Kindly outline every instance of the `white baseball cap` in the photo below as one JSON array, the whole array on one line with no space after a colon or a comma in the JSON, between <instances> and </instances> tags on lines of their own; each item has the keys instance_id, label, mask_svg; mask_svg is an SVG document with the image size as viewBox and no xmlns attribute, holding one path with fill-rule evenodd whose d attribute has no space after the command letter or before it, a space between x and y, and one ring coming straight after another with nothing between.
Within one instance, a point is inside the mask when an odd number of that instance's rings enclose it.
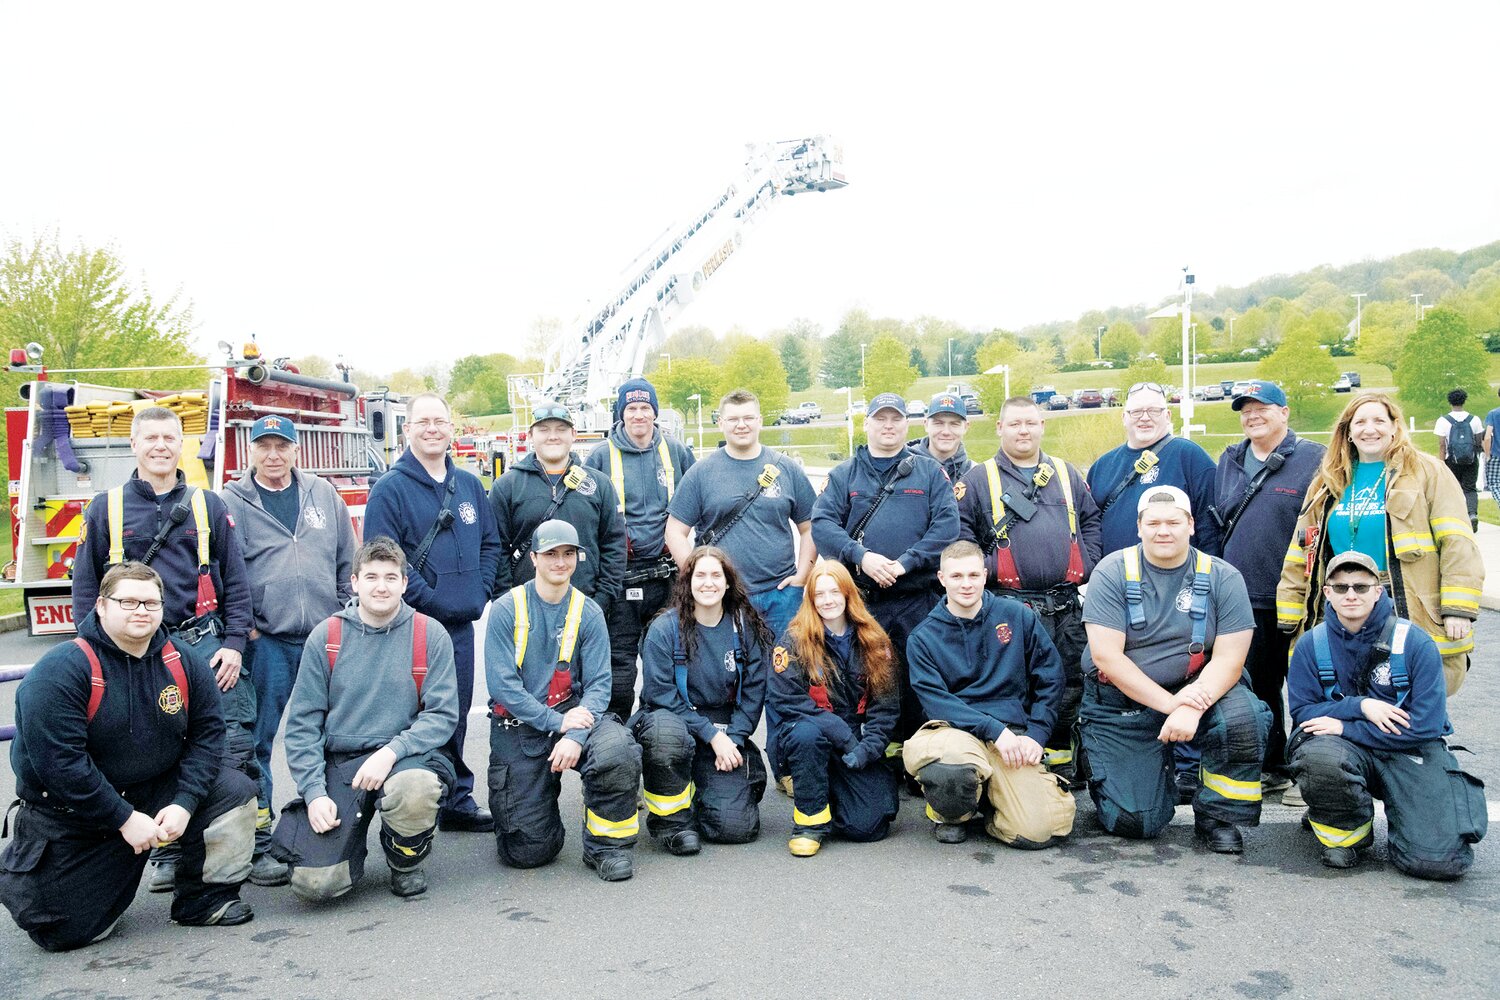
<instances>
[{"instance_id":1,"label":"white baseball cap","mask_svg":"<svg viewBox=\"0 0 1500 1000\"><path fill-rule=\"evenodd\" d=\"M1178 487L1169 485L1151 485L1143 492L1139 500L1137 509L1138 515L1146 510L1150 506L1161 504L1168 504L1181 510L1191 517L1192 513L1191 503L1186 493Z\"/></svg>"}]
</instances>

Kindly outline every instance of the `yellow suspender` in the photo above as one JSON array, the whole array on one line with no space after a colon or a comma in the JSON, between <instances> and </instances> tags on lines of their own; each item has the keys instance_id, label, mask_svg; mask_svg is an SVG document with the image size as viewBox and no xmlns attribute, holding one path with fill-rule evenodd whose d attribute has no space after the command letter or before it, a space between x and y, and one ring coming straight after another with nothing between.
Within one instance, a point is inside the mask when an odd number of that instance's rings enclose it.
<instances>
[{"instance_id":1,"label":"yellow suspender","mask_svg":"<svg viewBox=\"0 0 1500 1000\"><path fill-rule=\"evenodd\" d=\"M621 454L616 444L609 440L611 478L617 497L617 510L623 514L625 510L625 496L623 464ZM668 501L672 500L675 471L666 439L663 435L658 444L658 452L666 477L665 487Z\"/></svg>"},{"instance_id":2,"label":"yellow suspender","mask_svg":"<svg viewBox=\"0 0 1500 1000\"><path fill-rule=\"evenodd\" d=\"M584 595L575 588L570 588L571 593L559 653L559 662L571 662L580 630L584 604ZM512 588L510 592L514 603L515 615L513 638L516 654L516 665L519 672L523 664L529 638L529 609L524 585Z\"/></svg>"},{"instance_id":3,"label":"yellow suspender","mask_svg":"<svg viewBox=\"0 0 1500 1000\"><path fill-rule=\"evenodd\" d=\"M210 559L210 530L205 497L203 490L198 488L191 488L191 506L197 531L198 557L200 568L208 566Z\"/></svg>"},{"instance_id":4,"label":"yellow suspender","mask_svg":"<svg viewBox=\"0 0 1500 1000\"><path fill-rule=\"evenodd\" d=\"M1005 511L1001 497L1004 492L996 460L992 458L984 462L988 483L988 488L992 511L992 525L998 525L1004 516Z\"/></svg>"},{"instance_id":5,"label":"yellow suspender","mask_svg":"<svg viewBox=\"0 0 1500 1000\"><path fill-rule=\"evenodd\" d=\"M1139 559L1141 550L1136 546L1131 546L1123 550L1125 574L1126 582L1138 583L1141 579L1140 564Z\"/></svg>"},{"instance_id":6,"label":"yellow suspender","mask_svg":"<svg viewBox=\"0 0 1500 1000\"><path fill-rule=\"evenodd\" d=\"M1071 486L1071 480L1070 471L1066 463L1058 462L1062 489L1067 509L1069 520L1070 537L1076 536L1078 531L1077 518ZM1041 456L1045 460L1046 456Z\"/></svg>"},{"instance_id":7,"label":"yellow suspender","mask_svg":"<svg viewBox=\"0 0 1500 1000\"><path fill-rule=\"evenodd\" d=\"M123 537L123 486L118 486L109 490L106 495L107 501L109 547L107 565L118 565L124 561Z\"/></svg>"}]
</instances>

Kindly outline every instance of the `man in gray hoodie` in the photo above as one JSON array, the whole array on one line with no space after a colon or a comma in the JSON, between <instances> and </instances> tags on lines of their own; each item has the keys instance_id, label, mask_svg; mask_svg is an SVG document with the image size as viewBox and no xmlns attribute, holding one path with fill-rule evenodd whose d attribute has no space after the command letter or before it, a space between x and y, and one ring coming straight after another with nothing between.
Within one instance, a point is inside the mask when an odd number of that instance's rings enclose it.
<instances>
[{"instance_id":1,"label":"man in gray hoodie","mask_svg":"<svg viewBox=\"0 0 1500 1000\"><path fill-rule=\"evenodd\" d=\"M420 866L432 849L440 800L456 785L455 766L444 750L458 723L458 697L452 643L442 626L403 603L408 567L401 547L383 536L365 543L356 555L352 583L358 602L314 628L306 645L291 698L286 737L287 762L303 799L288 804L276 829L273 852L293 867L291 886L298 896L317 903L346 893L363 873L368 825L376 810L381 814L380 842L391 871L391 891L404 898L427 891L427 878Z\"/></svg>"},{"instance_id":2,"label":"man in gray hoodie","mask_svg":"<svg viewBox=\"0 0 1500 1000\"><path fill-rule=\"evenodd\" d=\"M268 842L275 815L271 773L272 748L310 630L348 602L356 540L345 501L331 484L296 467L300 458L296 426L285 416L266 416L257 420L249 431L251 466L239 480L225 484L222 496L240 536L251 593L254 623L246 656L257 697L257 715L254 730L255 752L260 765L257 840ZM263 854L263 844L250 878L259 885L282 885L287 881L286 868Z\"/></svg>"}]
</instances>

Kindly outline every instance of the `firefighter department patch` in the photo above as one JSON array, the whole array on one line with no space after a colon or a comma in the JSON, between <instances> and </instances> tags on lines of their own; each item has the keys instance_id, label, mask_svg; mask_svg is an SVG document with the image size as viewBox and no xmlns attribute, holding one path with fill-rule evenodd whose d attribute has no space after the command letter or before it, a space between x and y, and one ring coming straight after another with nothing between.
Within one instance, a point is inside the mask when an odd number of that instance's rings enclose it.
<instances>
[{"instance_id":1,"label":"firefighter department patch","mask_svg":"<svg viewBox=\"0 0 1500 1000\"><path fill-rule=\"evenodd\" d=\"M463 523L471 525L476 523L477 519L477 511L474 505L468 501L464 501L458 505L458 514Z\"/></svg>"},{"instance_id":2,"label":"firefighter department patch","mask_svg":"<svg viewBox=\"0 0 1500 1000\"><path fill-rule=\"evenodd\" d=\"M776 673L784 672L788 665L789 659L789 654L785 647L777 646L773 652L773 666Z\"/></svg>"},{"instance_id":3,"label":"firefighter department patch","mask_svg":"<svg viewBox=\"0 0 1500 1000\"><path fill-rule=\"evenodd\" d=\"M967 484L961 480L954 484L953 489L954 496L956 501L962 501L967 491Z\"/></svg>"},{"instance_id":4,"label":"firefighter department patch","mask_svg":"<svg viewBox=\"0 0 1500 1000\"><path fill-rule=\"evenodd\" d=\"M995 629L997 637L1002 645L1008 645L1012 639L1012 631L1009 624L1003 622L996 625Z\"/></svg>"},{"instance_id":5,"label":"firefighter department patch","mask_svg":"<svg viewBox=\"0 0 1500 1000\"><path fill-rule=\"evenodd\" d=\"M161 690L158 700L159 707L165 714L174 715L180 712L184 706L179 688L174 683Z\"/></svg>"},{"instance_id":6,"label":"firefighter department patch","mask_svg":"<svg viewBox=\"0 0 1500 1000\"><path fill-rule=\"evenodd\" d=\"M579 494L585 496L593 496L597 491L597 485L591 476L584 475L579 482L576 489Z\"/></svg>"}]
</instances>

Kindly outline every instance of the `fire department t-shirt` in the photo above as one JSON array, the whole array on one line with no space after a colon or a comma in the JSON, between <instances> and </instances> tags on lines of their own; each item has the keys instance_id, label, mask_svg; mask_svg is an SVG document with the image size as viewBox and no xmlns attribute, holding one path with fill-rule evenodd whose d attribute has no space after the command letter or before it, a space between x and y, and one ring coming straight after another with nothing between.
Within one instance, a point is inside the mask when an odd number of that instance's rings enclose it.
<instances>
[{"instance_id":1,"label":"fire department t-shirt","mask_svg":"<svg viewBox=\"0 0 1500 1000\"><path fill-rule=\"evenodd\" d=\"M1176 686L1186 678L1192 634L1191 603L1196 550L1190 549L1186 562L1175 569L1157 569L1142 554L1141 569L1145 627L1133 630L1129 623L1129 606L1125 598L1124 549L1105 556L1091 574L1083 611L1083 622L1097 624L1126 633L1125 654L1155 682L1166 687ZM1205 651L1209 657L1217 634L1253 630L1254 618L1244 581L1238 570L1215 557L1210 574L1210 591L1206 618ZM1090 650L1085 650L1081 669L1087 674L1097 671Z\"/></svg>"},{"instance_id":2,"label":"fire department t-shirt","mask_svg":"<svg viewBox=\"0 0 1500 1000\"><path fill-rule=\"evenodd\" d=\"M771 590L796 570L793 525L810 521L815 495L806 476L796 464L766 446L755 459L734 459L722 448L695 463L682 479L667 509L673 518L696 529L699 537L731 512L743 499L758 488L757 480L767 464L775 465L780 473L771 486L762 491L718 544L729 556L749 595Z\"/></svg>"}]
</instances>

